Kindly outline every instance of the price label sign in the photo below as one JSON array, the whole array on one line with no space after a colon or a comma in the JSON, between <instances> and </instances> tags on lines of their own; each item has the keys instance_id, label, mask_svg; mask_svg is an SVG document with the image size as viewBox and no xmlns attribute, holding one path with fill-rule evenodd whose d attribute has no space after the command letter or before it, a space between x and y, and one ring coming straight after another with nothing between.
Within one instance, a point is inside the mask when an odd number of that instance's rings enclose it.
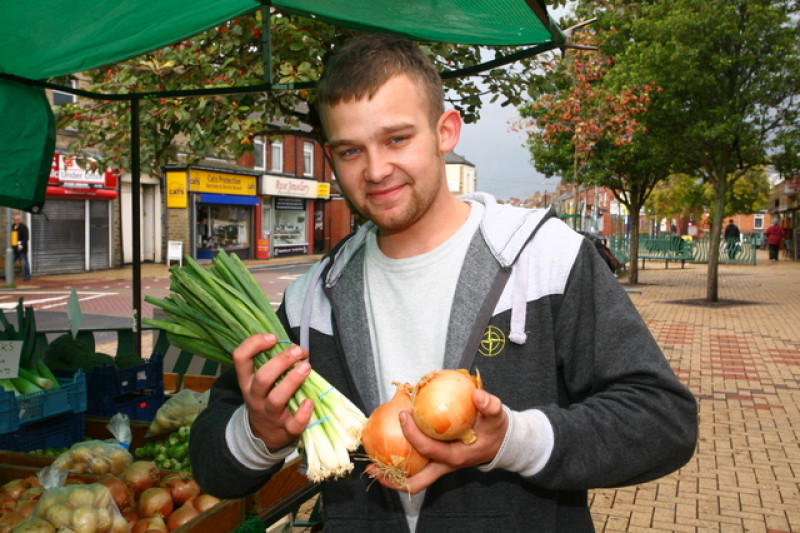
<instances>
[{"instance_id":1,"label":"price label sign","mask_svg":"<svg viewBox=\"0 0 800 533\"><path fill-rule=\"evenodd\" d=\"M4 340L0 342L0 378L13 378L18 377L20 357L23 341L21 340Z\"/></svg>"}]
</instances>

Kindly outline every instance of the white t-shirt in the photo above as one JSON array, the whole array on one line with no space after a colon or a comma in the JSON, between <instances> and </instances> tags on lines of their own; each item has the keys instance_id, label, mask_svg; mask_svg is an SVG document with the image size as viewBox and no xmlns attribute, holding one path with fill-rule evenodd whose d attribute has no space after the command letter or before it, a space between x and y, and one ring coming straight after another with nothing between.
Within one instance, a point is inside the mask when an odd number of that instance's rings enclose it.
<instances>
[{"instance_id":1,"label":"white t-shirt","mask_svg":"<svg viewBox=\"0 0 800 533\"><path fill-rule=\"evenodd\" d=\"M388 401L395 393L393 382L416 384L425 373L442 368L451 308L462 265L473 236L479 226L484 207L478 203L471 203L470 215L464 225L445 242L429 252L410 258L392 259L384 255L379 248L375 230L367 237L365 251L365 297L381 403ZM424 497L424 491L401 499L411 531L415 530L416 522Z\"/></svg>"}]
</instances>

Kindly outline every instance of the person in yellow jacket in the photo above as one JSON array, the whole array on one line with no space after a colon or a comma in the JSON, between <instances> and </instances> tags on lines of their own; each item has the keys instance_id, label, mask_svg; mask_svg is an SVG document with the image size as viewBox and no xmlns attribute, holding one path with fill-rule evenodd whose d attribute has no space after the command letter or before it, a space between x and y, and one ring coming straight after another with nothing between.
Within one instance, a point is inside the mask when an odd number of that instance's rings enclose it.
<instances>
[{"instance_id":1,"label":"person in yellow jacket","mask_svg":"<svg viewBox=\"0 0 800 533\"><path fill-rule=\"evenodd\" d=\"M21 220L20 214L14 214L13 219L13 224L11 230L11 243L14 253L14 264L20 258L25 281L30 280L31 274L30 267L27 254L28 250L29 234L29 229Z\"/></svg>"}]
</instances>

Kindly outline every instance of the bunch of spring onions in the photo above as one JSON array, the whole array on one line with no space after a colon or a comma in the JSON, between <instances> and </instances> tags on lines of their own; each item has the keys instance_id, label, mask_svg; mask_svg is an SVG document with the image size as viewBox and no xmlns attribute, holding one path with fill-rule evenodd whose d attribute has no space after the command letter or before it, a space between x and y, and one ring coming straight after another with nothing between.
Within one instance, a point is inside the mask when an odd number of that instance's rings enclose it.
<instances>
[{"instance_id":1,"label":"bunch of spring onions","mask_svg":"<svg viewBox=\"0 0 800 533\"><path fill-rule=\"evenodd\" d=\"M204 268L187 256L185 267L171 266L171 293L165 300L146 296L144 300L162 309L170 320L143 319L144 323L165 330L171 344L185 351L229 365L233 364L232 353L250 335L268 333L276 335L279 341L273 348L256 356L253 363L258 368L287 347L288 336L265 295L247 268L235 254L229 255L221 250L209 268ZM313 370L289 402L289 410L294 413L305 398L314 400L314 412L308 425L301 435L301 448L306 457L308 478L315 482L349 473L354 468L348 452L357 450L366 417L354 404Z\"/></svg>"}]
</instances>

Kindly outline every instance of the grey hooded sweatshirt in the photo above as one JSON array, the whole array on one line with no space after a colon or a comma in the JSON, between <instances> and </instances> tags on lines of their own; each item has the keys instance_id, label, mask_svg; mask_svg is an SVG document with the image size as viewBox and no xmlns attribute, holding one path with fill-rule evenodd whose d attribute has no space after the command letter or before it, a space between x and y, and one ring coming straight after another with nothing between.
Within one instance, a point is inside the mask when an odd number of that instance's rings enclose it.
<instances>
[{"instance_id":1,"label":"grey hooded sweatshirt","mask_svg":"<svg viewBox=\"0 0 800 533\"><path fill-rule=\"evenodd\" d=\"M697 411L694 396L679 382L629 298L589 241L566 226L550 211L524 209L498 204L487 194L475 194L467 199L484 204L484 216L466 254L451 310L444 367L479 369L486 390L497 396L511 412L537 411L545 414L552 428L553 447L546 464L530 477L501 468L464 468L442 477L427 489L416 527L419 532L512 531L593 532L587 501L587 489L642 483L665 475L684 465L693 454L697 437ZM311 366L368 414L378 405L379 397L364 301L364 238L368 225L347 239L286 290L279 315L297 342L309 349ZM205 491L222 498L239 498L260 488L282 465L261 469L246 467L228 449L225 428L243 401L232 369L215 381L208 406L192 425L190 453L195 477ZM364 462L358 461L351 477L322 484L325 532L408 532L408 525L400 499L405 495L373 483L363 474ZM531 453L522 445L515 453Z\"/></svg>"}]
</instances>

